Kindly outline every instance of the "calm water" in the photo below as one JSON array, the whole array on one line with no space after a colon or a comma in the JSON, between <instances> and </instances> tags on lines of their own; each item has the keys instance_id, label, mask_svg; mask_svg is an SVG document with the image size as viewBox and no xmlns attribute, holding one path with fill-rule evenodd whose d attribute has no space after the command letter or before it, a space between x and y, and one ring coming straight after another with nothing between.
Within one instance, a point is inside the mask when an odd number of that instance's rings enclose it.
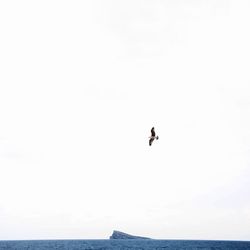
<instances>
[{"instance_id":1,"label":"calm water","mask_svg":"<svg viewBox=\"0 0 250 250\"><path fill-rule=\"evenodd\" d=\"M242 241L209 241L175 240L35 240L31 241L0 241L0 250L39 250L59 250L57 249L68 250L132 250L178 250L243 250L250 250L250 241L246 242Z\"/></svg>"}]
</instances>

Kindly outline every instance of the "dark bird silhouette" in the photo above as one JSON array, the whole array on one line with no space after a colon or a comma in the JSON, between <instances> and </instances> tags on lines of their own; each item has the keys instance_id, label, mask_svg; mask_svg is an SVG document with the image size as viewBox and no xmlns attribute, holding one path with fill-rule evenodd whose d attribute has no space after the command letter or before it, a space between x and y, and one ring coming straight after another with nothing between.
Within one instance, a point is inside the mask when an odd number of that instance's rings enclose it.
<instances>
[{"instance_id":1,"label":"dark bird silhouette","mask_svg":"<svg viewBox=\"0 0 250 250\"><path fill-rule=\"evenodd\" d=\"M156 136L155 132L154 127L152 127L151 132L151 136L148 138L150 138L149 141L149 146L151 146L153 141L154 141L154 139L158 140L159 138L160 137Z\"/></svg>"}]
</instances>

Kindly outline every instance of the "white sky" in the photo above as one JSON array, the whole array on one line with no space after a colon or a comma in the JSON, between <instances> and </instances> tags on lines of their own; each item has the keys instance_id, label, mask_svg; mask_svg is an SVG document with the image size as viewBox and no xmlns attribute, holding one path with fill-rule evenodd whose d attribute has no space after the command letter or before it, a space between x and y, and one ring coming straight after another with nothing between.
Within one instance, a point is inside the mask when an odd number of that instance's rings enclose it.
<instances>
[{"instance_id":1,"label":"white sky","mask_svg":"<svg viewBox=\"0 0 250 250\"><path fill-rule=\"evenodd\" d=\"M227 239L250 240L250 167L250 31L250 2L241 0L161 0L56 1L0 1L0 239L108 238L114 229L154 238L199 239ZM153 125L161 138L148 147L148 137Z\"/></svg>"}]
</instances>

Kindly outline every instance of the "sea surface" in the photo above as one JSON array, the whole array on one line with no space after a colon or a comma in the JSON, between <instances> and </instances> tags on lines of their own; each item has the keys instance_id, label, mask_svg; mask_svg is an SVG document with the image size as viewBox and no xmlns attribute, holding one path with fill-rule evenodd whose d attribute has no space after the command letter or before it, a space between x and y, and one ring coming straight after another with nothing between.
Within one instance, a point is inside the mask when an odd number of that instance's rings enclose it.
<instances>
[{"instance_id":1,"label":"sea surface","mask_svg":"<svg viewBox=\"0 0 250 250\"><path fill-rule=\"evenodd\" d=\"M191 240L23 240L21 241L0 241L0 250L60 250L116 250L250 250L250 241L213 241Z\"/></svg>"}]
</instances>

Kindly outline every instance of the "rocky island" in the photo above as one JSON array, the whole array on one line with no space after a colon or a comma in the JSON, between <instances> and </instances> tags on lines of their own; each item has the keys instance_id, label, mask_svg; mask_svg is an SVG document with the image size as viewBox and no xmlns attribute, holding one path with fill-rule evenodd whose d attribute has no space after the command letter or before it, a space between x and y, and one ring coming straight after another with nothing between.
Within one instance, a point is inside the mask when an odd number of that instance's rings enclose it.
<instances>
[{"instance_id":1,"label":"rocky island","mask_svg":"<svg viewBox=\"0 0 250 250\"><path fill-rule=\"evenodd\" d=\"M112 236L111 234L110 239L151 239L146 237L136 236L132 235L118 231L114 230Z\"/></svg>"}]
</instances>

